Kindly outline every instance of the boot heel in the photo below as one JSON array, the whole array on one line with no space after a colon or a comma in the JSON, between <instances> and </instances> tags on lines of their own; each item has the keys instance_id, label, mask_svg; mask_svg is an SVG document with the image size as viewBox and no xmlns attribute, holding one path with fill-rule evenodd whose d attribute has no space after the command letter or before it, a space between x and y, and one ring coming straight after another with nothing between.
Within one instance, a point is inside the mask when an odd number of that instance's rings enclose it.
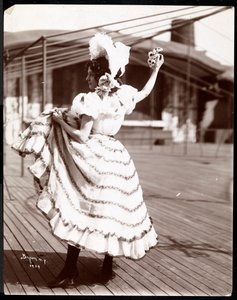
<instances>
[{"instance_id":1,"label":"boot heel","mask_svg":"<svg viewBox=\"0 0 237 300\"><path fill-rule=\"evenodd\" d=\"M66 275L64 276L60 275L55 278L55 279L48 283L48 287L51 288L60 287L64 288L67 287L74 286L77 278L78 276L78 270L77 270L71 275Z\"/></svg>"}]
</instances>

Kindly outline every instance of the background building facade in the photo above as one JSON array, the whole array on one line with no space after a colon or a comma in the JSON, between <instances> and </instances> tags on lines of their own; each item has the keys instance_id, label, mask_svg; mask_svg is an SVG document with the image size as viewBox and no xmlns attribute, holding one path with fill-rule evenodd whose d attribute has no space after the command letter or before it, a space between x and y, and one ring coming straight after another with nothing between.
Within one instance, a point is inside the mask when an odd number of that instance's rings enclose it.
<instances>
[{"instance_id":1,"label":"background building facade","mask_svg":"<svg viewBox=\"0 0 237 300\"><path fill-rule=\"evenodd\" d=\"M171 137L173 142L182 142L186 139L190 142L204 141L216 142L224 132L224 142L232 142L233 114L233 68L225 66L210 58L202 51L195 49L194 24L188 25L175 29L180 20L176 20L171 24L175 30L172 31L170 42L145 40L132 45L130 61L126 68L126 72L122 79L124 83L129 84L139 89L143 87L149 75L150 70L147 64L147 55L150 50L158 46L164 49L165 62L160 71L156 85L146 101L139 102L133 114L126 119L140 121L139 126L144 127L142 122L147 120L160 121L159 126L152 125L160 131L166 131ZM55 107L70 107L73 99L79 92L87 92L86 71L86 62L89 54L82 56L79 51L87 51L88 37L84 43L74 38L66 39L68 32L62 33L58 37L56 31L23 31L25 32L12 33L8 32L4 33L4 53L7 66L4 76L4 82L6 142L10 144L16 139L19 132L22 128L22 117L26 123L33 119L44 109ZM21 55L17 56L18 61L13 56L20 53L23 48L36 41L39 37L56 34L47 51L48 58L44 75L41 68L24 73L16 71L18 62L18 68L21 63ZM82 59L70 62L71 56L69 49L79 46L78 56ZM34 55L44 55L42 46L34 49L28 60L34 65ZM50 59L59 50L61 54L60 60L50 67ZM45 89L43 93L44 78L46 78ZM22 98L24 100L23 106L24 114L22 114ZM77 37L81 37L85 33L78 33ZM95 33L90 30L91 36Z\"/></svg>"}]
</instances>

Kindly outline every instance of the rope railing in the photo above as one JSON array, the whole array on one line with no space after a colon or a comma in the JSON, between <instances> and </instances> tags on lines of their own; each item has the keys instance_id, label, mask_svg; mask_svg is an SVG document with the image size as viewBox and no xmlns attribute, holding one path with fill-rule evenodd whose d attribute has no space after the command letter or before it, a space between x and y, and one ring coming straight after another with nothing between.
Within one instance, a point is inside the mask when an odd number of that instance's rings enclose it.
<instances>
[{"instance_id":1,"label":"rope railing","mask_svg":"<svg viewBox=\"0 0 237 300\"><path fill-rule=\"evenodd\" d=\"M58 48L59 52L57 55L53 55L55 52L55 50L49 50L48 47L48 43L47 46L47 62L50 62L50 60L53 60L51 65L49 66L51 67L53 66L53 62L55 61L55 65L57 65L59 59L57 58L67 58L67 63L65 64L69 65L68 62L68 57L72 56L73 59L76 56L83 56L83 59L86 60L88 59L88 54L86 58L86 55L89 49L79 49L78 47L82 47L82 44L74 45L73 47L69 46L71 50L72 49L77 47L78 49L74 51L68 52L64 50L66 49L59 49ZM34 54L26 55L26 71L27 75L32 70L30 69L28 73L28 68L31 68L31 65L33 64L39 67L42 62L42 54L40 53L36 53ZM12 62L11 66L16 68L17 67L20 69L15 71L13 67L10 71L13 75L14 73L11 72L20 72L21 67L21 61L17 62ZM127 44L128 44L132 42L137 39L133 37L127 37L123 39L123 41L125 40ZM115 41L117 40L121 40L118 35L115 39ZM31 59L34 57L39 57L35 59ZM31 58L29 61L29 57ZM93 36L92 34L91 37Z\"/></svg>"},{"instance_id":2,"label":"rope railing","mask_svg":"<svg viewBox=\"0 0 237 300\"><path fill-rule=\"evenodd\" d=\"M55 34L57 35L50 35L45 37L47 41L47 60L50 52L58 52L62 51L58 49L50 49L48 48L54 45L65 45L64 49L67 47L72 47L72 49L77 46L75 45L68 45L66 46L65 43L69 42L71 43L75 41L79 43L79 41L83 41L85 39L89 38L93 35L92 34L82 37L70 40L64 41L66 40L54 42L50 42L50 38L54 37L59 35ZM132 46L138 43L142 40L147 39L147 37L137 37L133 39L125 36L121 37L121 33L116 32L114 38L116 42L117 39L124 42L125 40L128 45ZM35 46L35 44L39 42L40 39L26 48L25 51L21 51L21 53L25 53L28 49L33 48L33 47L38 49L43 46L39 45ZM32 57L36 57L38 56L37 52L32 54L27 54L27 58ZM78 30L76 31L70 32L70 34L75 33L73 34L80 32L85 32L86 30L90 30L90 28L89 28L85 30ZM183 24L187 25L187 22L180 22L175 26L178 27L185 25ZM80 45L84 45L88 43L88 40L86 40ZM148 38L152 38L157 35L157 32L151 36ZM199 13L205 10L200 10L195 12L195 13ZM219 11L223 11L221 10L229 9L225 7L220 10L217 11ZM209 10L214 8L212 6L211 8L205 9L206 10L204 11ZM101 28L104 26L100 26L95 28ZM218 12L216 11L211 13L212 14L213 14ZM74 53L73 52L69 52L69 55ZM115 22L116 24L120 24L121 23ZM166 29L166 30L170 31L171 29ZM78 55L80 55L80 52L78 52ZM68 35L69 33L63 33L66 34ZM108 24L106 25L112 25L110 24L112 23ZM199 19L202 17L198 17ZM173 27L172 30L175 29ZM189 9L191 8L186 8ZM195 19L194 17L193 20ZM64 55L63 53L62 56Z\"/></svg>"},{"instance_id":3,"label":"rope railing","mask_svg":"<svg viewBox=\"0 0 237 300\"><path fill-rule=\"evenodd\" d=\"M195 11L190 13L180 15L180 16L171 17L163 19L161 19L143 24L134 25L129 27L125 27L121 29L121 32L123 32L127 30L132 29L132 34L142 33L147 31L150 30L157 30L157 28L161 28L167 26L171 27L170 26L170 23L161 25L160 26L150 27L150 28L137 31L134 31L134 28L146 26L152 24L157 24L165 21L169 21L177 19L178 21L177 21L176 25L183 24L183 20L179 20L178 19L182 17L182 18L186 16L190 16L190 14L194 14L203 12L215 9L212 7L210 8L206 8L202 10Z\"/></svg>"},{"instance_id":4,"label":"rope railing","mask_svg":"<svg viewBox=\"0 0 237 300\"><path fill-rule=\"evenodd\" d=\"M169 28L164 30L160 30L150 35L141 37L141 38L143 41L149 39L154 38L152 37L157 36L167 32L170 32L175 30L178 28L184 27L194 23L195 22L207 17L209 17L213 15L217 14L226 10L230 9L232 7L225 7L221 9L220 9L208 14L203 15L198 17L192 18L181 23L177 25L172 26L172 28ZM135 46L138 42L136 42L131 46Z\"/></svg>"},{"instance_id":5,"label":"rope railing","mask_svg":"<svg viewBox=\"0 0 237 300\"><path fill-rule=\"evenodd\" d=\"M71 57L73 59L67 59L67 62L61 64L61 60L55 60L55 59L51 62L49 58L48 59L48 65L47 65L50 69L54 67L61 67L70 65L74 63L78 63L87 60L87 50L82 51L84 52L79 53L75 52L75 55ZM190 84L194 87L196 87L202 91L204 87L208 87L211 83L210 83L199 78L193 75L190 75L193 80L197 81L202 84L200 85L192 83ZM36 65L32 68L27 69L26 72L27 75L32 74L34 73L34 69L38 74L42 69L42 58L38 60L39 64ZM185 71L183 71L166 62L165 64L170 68L175 71L181 74L186 75ZM131 56L131 61L135 61L145 66L148 64L142 60L137 59ZM205 92L216 97L217 97L221 96L219 94L209 90L205 90ZM229 96L233 97L233 93L230 92L223 89L220 89L220 91ZM162 69L161 72L163 72L167 75L173 78L177 78L177 76L173 76L173 74L169 72L164 72ZM11 74L15 77L17 77L18 73L20 76L20 68L17 72ZM66 52L65 54L62 54L62 58L63 57L67 56ZM185 81L187 80L179 78L183 82L187 82ZM27 65L30 62L26 62ZM21 64L20 62L19 65Z\"/></svg>"},{"instance_id":6,"label":"rope railing","mask_svg":"<svg viewBox=\"0 0 237 300\"><path fill-rule=\"evenodd\" d=\"M190 74L190 77L195 81L200 83L202 88L210 86L212 83L202 79L192 74ZM172 69L178 73L179 73L185 76L186 74L187 73L179 68L178 68L171 64L166 61L165 64L167 66ZM224 94L228 96L234 97L233 93L230 92L222 88L219 88L219 92L220 91ZM217 95L221 96L217 93L215 93L207 90L206 92L217 96ZM193 65L197 64L192 58L192 62L189 64ZM137 53L138 52L142 53L140 49L137 49ZM188 45L187 46L188 48Z\"/></svg>"},{"instance_id":7,"label":"rope railing","mask_svg":"<svg viewBox=\"0 0 237 300\"><path fill-rule=\"evenodd\" d=\"M188 37L184 36L184 35L179 33L175 31L175 35L180 36L178 37L182 37L182 39L188 42L189 42L192 40ZM223 57L216 53L212 51L208 50L209 53L213 54L218 57L225 61L225 62L230 63L227 59L226 61L226 58ZM196 47L200 50L204 51L205 53L206 49L202 46L201 46L195 42L195 47Z\"/></svg>"},{"instance_id":8,"label":"rope railing","mask_svg":"<svg viewBox=\"0 0 237 300\"><path fill-rule=\"evenodd\" d=\"M170 14L174 12L192 9L195 8L193 9L197 8L195 6L193 7L189 7L177 10L175 10L163 13L156 14L149 16L141 17L133 19L117 22L115 22L98 26L94 27L90 27L90 28L73 31L60 33L61 34L48 35L44 36L49 42L50 44L50 39L53 38L60 36L64 36L73 34L78 33L80 33L93 29L93 30L98 29L103 30L101 29L105 26L109 26L112 24L122 24L128 22L132 22L130 21L145 19L150 18L155 16L159 16L165 14ZM22 50L19 54L20 55L25 52L29 48L33 49L36 48L40 47L40 45L35 47L34 46L41 38L40 39L36 41ZM193 14L208 10L213 9L213 7L198 11L194 11L190 13ZM186 15L188 14L184 14L180 16L176 16L175 18L178 18ZM161 20L157 20L157 23L163 21ZM133 25L136 26L143 26L143 24L139 25ZM91 36L87 36L88 39ZM148 24L149 24L149 22L145 23ZM126 27L122 28L125 29L126 29ZM169 18L172 19L172 18L173 17ZM59 42L54 42L57 43Z\"/></svg>"},{"instance_id":9,"label":"rope railing","mask_svg":"<svg viewBox=\"0 0 237 300\"><path fill-rule=\"evenodd\" d=\"M86 28L87 31L88 30L102 28L114 25L122 24L135 21L149 18L157 16L162 16L160 15L175 13L180 11L187 10L193 8L195 8L195 6L191 6L193 7L189 7L178 9L176 9L171 11L160 13L153 14L148 16L133 18L131 19L108 23L102 24L103 25L94 26ZM77 33L83 32L85 29L79 29L81 30L76 30L65 33L54 34L52 35L48 35L47 38L57 37L59 36Z\"/></svg>"},{"instance_id":10,"label":"rope railing","mask_svg":"<svg viewBox=\"0 0 237 300\"><path fill-rule=\"evenodd\" d=\"M162 69L161 68L159 72L162 74L162 73L181 82L186 83L187 81L186 79L178 76L173 73L166 71ZM131 61L139 63L140 65L147 66L146 62L145 62L141 59L134 57L131 56ZM201 86L192 82L190 82L190 84L191 86L203 91L203 86ZM205 92L211 95L219 98L220 96L221 95L212 91L206 90L205 91ZM175 69L176 71L180 71L180 69ZM233 96L233 94L229 94L232 96Z\"/></svg>"},{"instance_id":11,"label":"rope railing","mask_svg":"<svg viewBox=\"0 0 237 300\"><path fill-rule=\"evenodd\" d=\"M23 56L26 52L26 51L35 45L39 42L42 41L42 37L41 37L26 47L18 53L16 54L5 63L5 67L6 66L12 62L15 58Z\"/></svg>"},{"instance_id":12,"label":"rope railing","mask_svg":"<svg viewBox=\"0 0 237 300\"><path fill-rule=\"evenodd\" d=\"M76 60L75 58L71 59L71 58L66 61L66 63L64 60L58 61L56 64L55 62L53 63L47 62L47 69L53 69L67 66L82 62L84 62L88 58L86 53L86 55L78 57L76 55ZM32 75L38 73L42 73L42 64L38 64L37 66L26 70L26 75ZM19 78L20 76L20 70L14 73L11 73L11 78Z\"/></svg>"},{"instance_id":13,"label":"rope railing","mask_svg":"<svg viewBox=\"0 0 237 300\"><path fill-rule=\"evenodd\" d=\"M74 43L76 44L69 45L65 47L57 47L59 48L51 47L51 46L47 44L47 54L50 55L51 53L56 54L61 52L65 53L65 48L68 51L74 50L74 49L78 51L84 50L84 47L82 50L82 46L83 47L81 43ZM87 50L88 52L88 49Z\"/></svg>"}]
</instances>

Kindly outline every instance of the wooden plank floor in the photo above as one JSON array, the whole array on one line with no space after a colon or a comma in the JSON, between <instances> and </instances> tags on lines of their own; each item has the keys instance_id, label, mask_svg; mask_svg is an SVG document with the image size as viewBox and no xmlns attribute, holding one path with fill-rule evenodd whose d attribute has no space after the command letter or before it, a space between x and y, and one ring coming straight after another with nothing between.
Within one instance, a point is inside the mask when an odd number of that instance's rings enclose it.
<instances>
[{"instance_id":1,"label":"wooden plank floor","mask_svg":"<svg viewBox=\"0 0 237 300\"><path fill-rule=\"evenodd\" d=\"M133 261L118 257L114 261L114 269L116 277L106 285L98 284L98 278L99 270L102 264L103 256L82 249L78 262L78 268L80 272L77 285L73 288L67 289L58 288L52 289L47 288L46 283L59 273L64 263L66 252L66 244L52 235L46 219L35 207L36 196L31 177L26 167L31 163L29 158L25 158L25 177L20 176L21 159L10 147L5 147L4 172L4 268L4 294L33 295L126 295L189 296L223 296L230 295L232 291L232 259L233 203L232 184L233 180L232 151L232 145L223 145L216 151L218 145L206 145L201 148L198 144L189 146L187 155L183 156L183 145L173 147L161 146L147 147L127 146L136 165L144 193L144 197L155 228L159 235L159 244L142 259L138 261Z\"/></svg>"}]
</instances>

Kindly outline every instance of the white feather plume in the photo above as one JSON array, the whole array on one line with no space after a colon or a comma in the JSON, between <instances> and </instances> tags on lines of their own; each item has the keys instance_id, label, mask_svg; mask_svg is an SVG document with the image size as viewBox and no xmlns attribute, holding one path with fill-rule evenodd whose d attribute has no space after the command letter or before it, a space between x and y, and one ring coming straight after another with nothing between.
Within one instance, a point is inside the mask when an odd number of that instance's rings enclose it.
<instances>
[{"instance_id":1,"label":"white feather plume","mask_svg":"<svg viewBox=\"0 0 237 300\"><path fill-rule=\"evenodd\" d=\"M125 45L124 44L120 42L116 42L114 46L112 39L112 38L104 33L96 33L95 36L90 39L89 43L89 47L90 59L95 59L99 57L105 56L109 62L109 66L111 73L112 76L115 77L120 68L122 74L120 75L124 74L125 66L129 61L130 47Z\"/></svg>"},{"instance_id":2,"label":"white feather plume","mask_svg":"<svg viewBox=\"0 0 237 300\"><path fill-rule=\"evenodd\" d=\"M89 44L90 60L95 59L102 56L107 56L107 49L113 47L113 43L112 39L108 35L101 33L96 33L95 36L90 39Z\"/></svg>"}]
</instances>

